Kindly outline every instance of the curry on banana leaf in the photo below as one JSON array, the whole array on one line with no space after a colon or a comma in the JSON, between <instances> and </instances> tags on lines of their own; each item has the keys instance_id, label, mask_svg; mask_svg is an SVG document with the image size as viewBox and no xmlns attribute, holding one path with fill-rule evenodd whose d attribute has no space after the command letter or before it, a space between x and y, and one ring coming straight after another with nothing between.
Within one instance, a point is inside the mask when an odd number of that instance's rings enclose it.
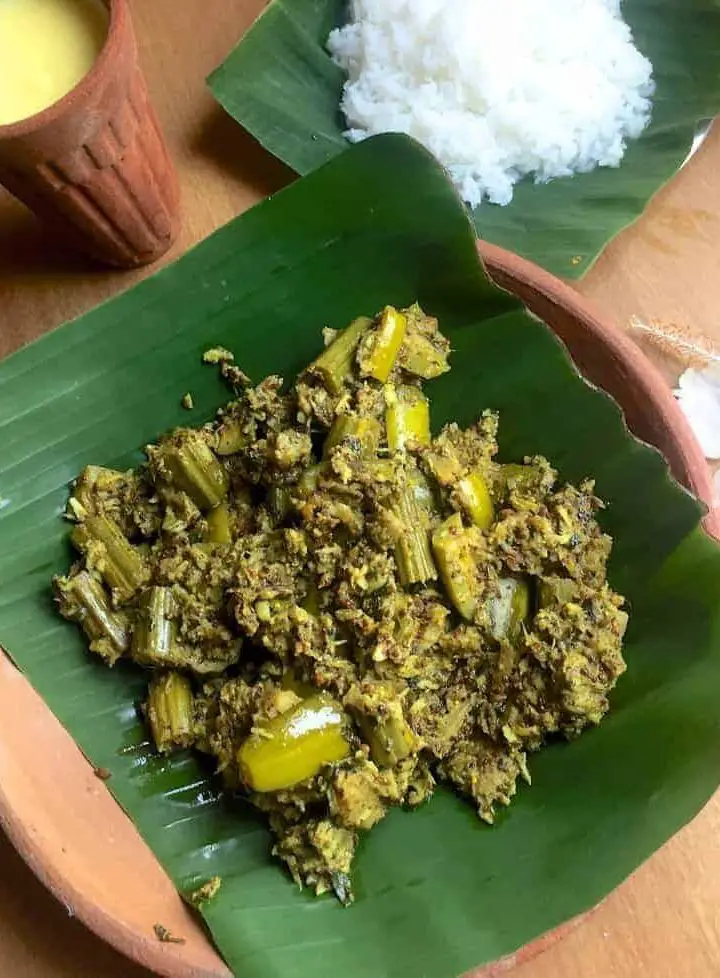
<instances>
[{"instance_id":1,"label":"curry on banana leaf","mask_svg":"<svg viewBox=\"0 0 720 978\"><path fill-rule=\"evenodd\" d=\"M422 385L448 370L449 345L434 320L416 305L401 311L388 306L373 319L359 318L339 334L327 331L325 348L286 393L278 376L253 385L222 348L208 352L236 393L214 422L199 429L178 429L147 448L147 465L129 473L88 466L74 484L67 508L79 561L53 584L60 612L83 627L91 649L111 665L125 657L153 671L144 713L159 752L192 747L214 758L227 791L244 793L269 819L275 850L298 883L352 902L351 865L360 834L369 830L395 805L417 806L430 797L438 779L454 785L490 824L497 806L509 804L519 779L529 780L528 755L556 735L574 737L606 714L609 693L626 666L620 649L628 618L605 576L612 541L599 528L593 484L561 485L549 462L541 456L506 465L497 460L498 415L488 411L467 431L452 423L431 437L430 405Z\"/></svg>"}]
</instances>

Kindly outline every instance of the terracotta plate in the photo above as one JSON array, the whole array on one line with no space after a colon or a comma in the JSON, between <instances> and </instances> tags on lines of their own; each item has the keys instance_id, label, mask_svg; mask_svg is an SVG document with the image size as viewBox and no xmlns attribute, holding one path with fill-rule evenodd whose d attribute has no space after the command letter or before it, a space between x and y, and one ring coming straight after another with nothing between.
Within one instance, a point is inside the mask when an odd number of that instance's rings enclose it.
<instances>
[{"instance_id":1,"label":"terracotta plate","mask_svg":"<svg viewBox=\"0 0 720 978\"><path fill-rule=\"evenodd\" d=\"M122 952L158 974L174 978L226 978L230 974L122 809L117 805L68 734L13 665L0 656L0 716L22 716L22 724L5 723L0 741L0 823L28 864L50 891L93 931ZM710 505L713 493L709 469L695 440L666 383L627 336L607 323L578 293L538 267L496 247L483 244L479 248L496 282L515 293L562 338L586 379L615 396L635 434L660 449L667 458L677 479ZM508 960L483 969L476 977L497 975L518 961L526 959L557 940L573 922L534 942ZM161 944L152 930L156 922L186 939L185 945ZM720 538L720 512L715 507L706 518L706 528Z\"/></svg>"}]
</instances>

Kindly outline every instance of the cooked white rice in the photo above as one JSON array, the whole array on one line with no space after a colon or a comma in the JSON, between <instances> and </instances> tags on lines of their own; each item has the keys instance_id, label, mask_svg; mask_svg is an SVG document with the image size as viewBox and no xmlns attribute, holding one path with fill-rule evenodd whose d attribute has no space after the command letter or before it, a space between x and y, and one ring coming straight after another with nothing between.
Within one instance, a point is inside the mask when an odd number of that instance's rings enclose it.
<instances>
[{"instance_id":1,"label":"cooked white rice","mask_svg":"<svg viewBox=\"0 0 720 978\"><path fill-rule=\"evenodd\" d=\"M348 124L347 138L354 142L380 132L403 132L421 141L448 169L463 198L474 207L484 199L503 205L512 199L514 183L530 173L538 183L603 166L618 166L630 139L638 138L649 120L653 89L651 64L635 47L630 29L621 17L620 0L352 0L350 23L330 35L328 45L335 62L349 73L341 105Z\"/></svg>"}]
</instances>

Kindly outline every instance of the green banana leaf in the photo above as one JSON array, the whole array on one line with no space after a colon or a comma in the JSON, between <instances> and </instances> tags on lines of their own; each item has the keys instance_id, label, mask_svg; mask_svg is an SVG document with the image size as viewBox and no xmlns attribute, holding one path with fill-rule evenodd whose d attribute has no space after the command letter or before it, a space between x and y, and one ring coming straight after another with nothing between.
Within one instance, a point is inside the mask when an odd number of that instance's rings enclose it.
<instances>
[{"instance_id":1,"label":"green banana leaf","mask_svg":"<svg viewBox=\"0 0 720 978\"><path fill-rule=\"evenodd\" d=\"M421 147L402 136L382 136L364 143L230 223L169 268L0 363L0 640L91 760L113 773L108 784L183 893L216 874L225 880L219 895L204 907L204 917L229 965L244 978L452 978L474 965L499 957L598 902L702 807L720 778L720 549L698 529L702 507L670 479L663 458L631 437L614 402L582 381L551 332L487 279L476 253L473 226L443 171ZM351 909L297 890L269 854L269 837L261 821L239 803L221 799L208 769L187 753L164 759L153 754L135 709L147 676L131 666L110 671L87 654L79 632L54 614L48 580L71 559L62 514L68 481L88 462L124 468L140 462L142 446L173 425L208 419L226 396L212 370L199 364L203 350L218 343L231 348L253 378L275 370L290 377L317 352L321 326L338 327L389 302L405 305L416 297L441 319L454 347L454 371L431 386L434 423L472 421L484 406L501 410L501 455L508 460L539 452L549 454L567 480L591 473L610 505L603 519L616 540L610 579L629 599L633 615L626 645L629 670L614 695L614 710L600 728L530 759L534 782L489 829L463 800L444 790L416 813L395 811L363 840L357 862L358 901ZM190 389L196 405L191 414L180 408L180 397Z\"/></svg>"},{"instance_id":2,"label":"green banana leaf","mask_svg":"<svg viewBox=\"0 0 720 978\"><path fill-rule=\"evenodd\" d=\"M640 50L652 61L657 86L652 121L640 139L630 145L620 168L604 168L538 186L528 179L516 187L514 199L508 207L485 204L472 213L479 236L534 261L561 277L576 278L586 271L606 244L622 229L639 217L651 196L674 175L689 152L699 120L713 117L720 108L720 5L716 0L624 0L622 8ZM268 150L302 175L347 149L339 103L345 76L324 50L329 31L343 21L347 0L273 0L220 68L209 79L212 90L224 108Z\"/></svg>"}]
</instances>

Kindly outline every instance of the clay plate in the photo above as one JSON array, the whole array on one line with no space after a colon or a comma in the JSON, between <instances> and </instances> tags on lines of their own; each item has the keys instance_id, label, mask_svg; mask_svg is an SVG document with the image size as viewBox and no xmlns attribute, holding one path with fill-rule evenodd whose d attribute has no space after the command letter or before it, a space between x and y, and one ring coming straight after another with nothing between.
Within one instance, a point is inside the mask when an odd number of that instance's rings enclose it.
<instances>
[{"instance_id":1,"label":"clay plate","mask_svg":"<svg viewBox=\"0 0 720 978\"><path fill-rule=\"evenodd\" d=\"M46 887L96 934L135 961L166 978L227 978L230 974L137 831L67 733L10 661L0 656L0 716L22 716L23 724L5 723L0 741L0 823L19 852ZM638 437L662 450L676 478L711 507L705 522L706 529L720 539L720 509L712 508L713 490L708 466L667 385L630 339L602 318L576 291L536 266L492 245L479 245L492 278L517 295L562 338L585 378L610 393L624 409L629 426ZM577 922L571 921L506 959L474 973L474 978L490 978L545 949ZM187 941L184 945L160 944L152 928L156 922Z\"/></svg>"}]
</instances>

